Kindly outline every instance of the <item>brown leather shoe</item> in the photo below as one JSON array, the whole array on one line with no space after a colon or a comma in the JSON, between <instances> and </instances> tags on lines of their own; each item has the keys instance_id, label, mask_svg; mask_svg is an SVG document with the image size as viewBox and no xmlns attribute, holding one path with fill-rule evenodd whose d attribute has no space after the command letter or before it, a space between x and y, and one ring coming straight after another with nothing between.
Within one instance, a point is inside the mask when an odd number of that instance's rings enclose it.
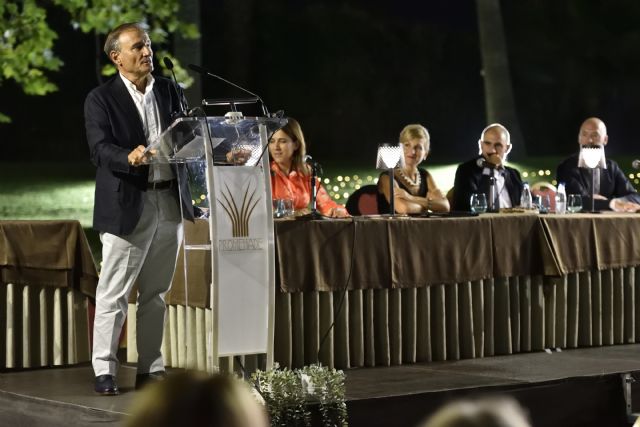
<instances>
[{"instance_id":1,"label":"brown leather shoe","mask_svg":"<svg viewBox=\"0 0 640 427\"><path fill-rule=\"evenodd\" d=\"M117 384L113 375L100 375L95 378L95 384L94 388L95 392L101 395L108 396L119 395L119 390Z\"/></svg>"},{"instance_id":2,"label":"brown leather shoe","mask_svg":"<svg viewBox=\"0 0 640 427\"><path fill-rule=\"evenodd\" d=\"M165 380L166 376L166 371L157 371L151 373L141 374L137 374L136 377L135 389L138 390L142 388L147 384L161 381Z\"/></svg>"}]
</instances>

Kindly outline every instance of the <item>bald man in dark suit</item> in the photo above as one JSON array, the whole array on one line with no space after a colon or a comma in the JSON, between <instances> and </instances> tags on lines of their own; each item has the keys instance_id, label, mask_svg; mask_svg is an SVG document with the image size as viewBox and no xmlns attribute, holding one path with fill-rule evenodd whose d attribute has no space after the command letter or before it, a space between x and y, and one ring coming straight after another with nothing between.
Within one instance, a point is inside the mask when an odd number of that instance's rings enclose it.
<instances>
[{"instance_id":1,"label":"bald man in dark suit","mask_svg":"<svg viewBox=\"0 0 640 427\"><path fill-rule=\"evenodd\" d=\"M606 169L597 168L593 170L583 167L579 167L579 154L577 153L562 162L557 169L556 179L558 183L565 183L567 194L581 194L583 201L583 206L591 206L592 189L594 193L593 201L595 210L602 210L615 209L611 204L612 199L629 196L635 193L635 189L616 162L610 159L606 159ZM603 121L596 117L592 117L585 120L581 125L578 136L578 142L580 146L600 146L604 148L608 142L607 130ZM592 173L595 174L595 185L593 189Z\"/></svg>"}]
</instances>

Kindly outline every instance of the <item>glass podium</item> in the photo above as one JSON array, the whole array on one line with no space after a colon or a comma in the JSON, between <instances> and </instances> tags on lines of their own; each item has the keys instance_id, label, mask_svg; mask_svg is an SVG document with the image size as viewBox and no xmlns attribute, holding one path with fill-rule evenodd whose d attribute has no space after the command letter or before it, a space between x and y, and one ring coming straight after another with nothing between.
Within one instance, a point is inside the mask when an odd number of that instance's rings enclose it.
<instances>
[{"instance_id":1,"label":"glass podium","mask_svg":"<svg viewBox=\"0 0 640 427\"><path fill-rule=\"evenodd\" d=\"M208 222L208 236L191 236L185 231L183 241L184 272L184 287L185 301L188 306L189 284L188 270L189 254L195 251L210 251L211 281L209 285L209 303L212 313L210 324L206 328L206 347L207 366L216 369L218 357L266 354L266 369L273 365L275 274L274 230L272 210L270 170L267 149L269 136L288 122L285 118L243 117L235 112L223 117L188 117L176 119L147 150L151 159L149 163L172 163L178 179L183 217L188 216L184 209L193 209L197 220ZM187 330L184 336L190 336L197 331Z\"/></svg>"}]
</instances>

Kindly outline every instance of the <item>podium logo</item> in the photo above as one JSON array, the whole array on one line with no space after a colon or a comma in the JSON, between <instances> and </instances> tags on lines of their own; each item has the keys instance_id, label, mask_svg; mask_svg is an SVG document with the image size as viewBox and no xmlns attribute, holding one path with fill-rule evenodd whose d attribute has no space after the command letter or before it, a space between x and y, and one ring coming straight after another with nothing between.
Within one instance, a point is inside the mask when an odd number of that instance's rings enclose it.
<instances>
[{"instance_id":1,"label":"podium logo","mask_svg":"<svg viewBox=\"0 0 640 427\"><path fill-rule=\"evenodd\" d=\"M250 184L247 184L241 193L241 201L235 198L226 183L224 182L225 190L221 191L222 200L218 199L218 201L225 211L232 225L232 236L235 238L247 238L250 234L249 226L251 217L257 205L260 200L260 196L256 193L256 188L250 189Z\"/></svg>"}]
</instances>

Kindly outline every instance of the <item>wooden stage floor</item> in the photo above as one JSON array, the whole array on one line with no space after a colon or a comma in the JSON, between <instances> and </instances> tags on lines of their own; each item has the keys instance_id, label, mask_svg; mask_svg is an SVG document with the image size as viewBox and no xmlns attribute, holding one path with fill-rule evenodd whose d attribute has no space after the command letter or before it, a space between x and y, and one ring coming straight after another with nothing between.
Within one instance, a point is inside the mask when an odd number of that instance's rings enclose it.
<instances>
[{"instance_id":1,"label":"wooden stage floor","mask_svg":"<svg viewBox=\"0 0 640 427\"><path fill-rule=\"evenodd\" d=\"M569 350L548 353L543 352L444 362L386 367L352 369L346 371L347 402L351 426L413 426L443 403L456 398L486 394L508 394L518 399L529 412L534 426L629 426L626 415L621 373L640 373L640 344ZM134 395L135 367L122 366L118 378L122 393L113 397L96 396L93 392L92 370L89 364L71 367L31 370L0 373L0 426L120 426L129 410ZM634 393L640 410L640 388L636 391L634 386Z\"/></svg>"}]
</instances>

